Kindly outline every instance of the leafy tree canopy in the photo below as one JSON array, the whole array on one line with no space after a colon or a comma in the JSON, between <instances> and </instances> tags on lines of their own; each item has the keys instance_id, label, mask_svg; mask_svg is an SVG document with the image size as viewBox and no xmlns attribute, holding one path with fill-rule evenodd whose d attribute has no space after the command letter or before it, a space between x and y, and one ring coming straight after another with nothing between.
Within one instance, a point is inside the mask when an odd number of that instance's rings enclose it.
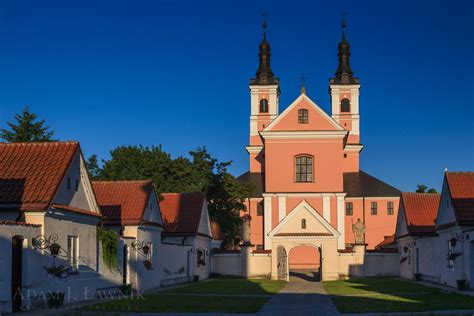
<instances>
[{"instance_id":1,"label":"leafy tree canopy","mask_svg":"<svg viewBox=\"0 0 474 316\"><path fill-rule=\"evenodd\" d=\"M174 159L159 146L146 147L140 146L120 146L111 151L111 159L102 161L102 168L98 165L97 156L93 155L88 159L87 166L93 178L99 180L125 180L152 179L158 194L166 192L206 192L209 205L210 216L219 223L224 236L225 242L229 242L235 235L239 233L241 221L240 216L240 210L245 210L244 199L250 195L253 187L249 184L239 182L227 171L232 162L220 162L211 156L205 148L198 148L194 151L189 152L189 158L180 156Z\"/></svg>"},{"instance_id":2,"label":"leafy tree canopy","mask_svg":"<svg viewBox=\"0 0 474 316\"><path fill-rule=\"evenodd\" d=\"M417 188L416 193L437 193L436 189L432 188L427 189L429 188L423 184L419 184L418 186L417 184Z\"/></svg>"},{"instance_id":3,"label":"leafy tree canopy","mask_svg":"<svg viewBox=\"0 0 474 316\"><path fill-rule=\"evenodd\" d=\"M54 131L50 130L49 126L45 126L45 120L37 120L37 114L31 113L27 105L20 114L15 114L14 118L16 123L7 122L8 127L9 125L9 130L5 129L0 129L0 137L7 142L34 142L55 141L52 139Z\"/></svg>"}]
</instances>

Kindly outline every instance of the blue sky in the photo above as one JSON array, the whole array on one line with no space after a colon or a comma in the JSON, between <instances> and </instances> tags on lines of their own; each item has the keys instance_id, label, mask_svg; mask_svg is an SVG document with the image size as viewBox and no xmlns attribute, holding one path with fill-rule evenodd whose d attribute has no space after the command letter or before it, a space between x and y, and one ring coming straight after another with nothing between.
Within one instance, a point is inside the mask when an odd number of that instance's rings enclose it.
<instances>
[{"instance_id":1,"label":"blue sky","mask_svg":"<svg viewBox=\"0 0 474 316\"><path fill-rule=\"evenodd\" d=\"M0 127L27 104L52 126L61 140L79 140L86 156L94 154L106 159L113 147L130 144L161 145L175 157L203 145L220 160L234 160L231 172L237 175L248 169L248 159L244 147L248 141L250 101L248 88L249 78L254 76L258 63L258 45L261 39L262 12L268 12L268 38L272 48L272 68L281 81L281 111L299 95L301 73L306 73L308 95L329 113L328 79L337 69L337 47L341 34L340 26L341 12L348 12L348 39L351 44L353 70L361 81L361 139L364 146L360 168L403 190L413 190L419 182L440 189L443 170L474 170L474 77L473 1L172 1L32 1L2 0L0 4Z\"/></svg>"}]
</instances>

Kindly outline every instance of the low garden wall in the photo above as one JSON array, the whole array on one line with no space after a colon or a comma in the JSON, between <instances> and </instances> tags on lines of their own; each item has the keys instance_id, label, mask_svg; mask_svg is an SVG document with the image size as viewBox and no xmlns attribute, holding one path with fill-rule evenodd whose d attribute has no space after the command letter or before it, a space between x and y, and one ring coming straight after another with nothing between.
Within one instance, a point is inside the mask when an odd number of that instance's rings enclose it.
<instances>
[{"instance_id":1,"label":"low garden wall","mask_svg":"<svg viewBox=\"0 0 474 316\"><path fill-rule=\"evenodd\" d=\"M382 276L400 276L400 257L397 252L387 251L367 251L362 247L355 247L352 252L342 253L338 253L338 266L340 278L359 277Z\"/></svg>"},{"instance_id":2,"label":"low garden wall","mask_svg":"<svg viewBox=\"0 0 474 316\"><path fill-rule=\"evenodd\" d=\"M269 278L271 274L271 254L267 253L253 253L244 251L240 252L230 251L232 252L220 252L212 254L212 273L221 275L232 276L237 276L251 278Z\"/></svg>"}]
</instances>

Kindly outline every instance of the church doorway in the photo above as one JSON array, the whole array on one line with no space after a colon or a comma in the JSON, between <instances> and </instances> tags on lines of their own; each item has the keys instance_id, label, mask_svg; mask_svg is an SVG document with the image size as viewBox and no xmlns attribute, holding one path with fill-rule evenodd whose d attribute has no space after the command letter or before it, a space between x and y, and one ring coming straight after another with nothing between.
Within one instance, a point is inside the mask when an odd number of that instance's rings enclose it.
<instances>
[{"instance_id":1,"label":"church doorway","mask_svg":"<svg viewBox=\"0 0 474 316\"><path fill-rule=\"evenodd\" d=\"M322 265L321 248L312 246L304 245L292 247L289 253L289 257L288 261L289 269L289 274L291 279L303 279L309 281L321 281L321 269Z\"/></svg>"}]
</instances>

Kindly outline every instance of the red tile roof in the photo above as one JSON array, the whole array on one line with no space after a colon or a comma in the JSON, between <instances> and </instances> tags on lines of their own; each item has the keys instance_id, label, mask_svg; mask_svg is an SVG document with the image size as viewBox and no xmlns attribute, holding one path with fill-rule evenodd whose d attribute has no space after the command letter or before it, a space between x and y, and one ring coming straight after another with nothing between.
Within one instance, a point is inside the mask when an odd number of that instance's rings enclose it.
<instances>
[{"instance_id":1,"label":"red tile roof","mask_svg":"<svg viewBox=\"0 0 474 316\"><path fill-rule=\"evenodd\" d=\"M164 224L164 235L197 235L203 208L206 198L205 193L197 192L191 193L166 193L162 194L162 199L160 202L160 208L162 213Z\"/></svg>"},{"instance_id":2,"label":"red tile roof","mask_svg":"<svg viewBox=\"0 0 474 316\"><path fill-rule=\"evenodd\" d=\"M211 231L212 239L217 240L223 240L223 238L220 226L218 222L214 220L211 220L210 223L211 227Z\"/></svg>"},{"instance_id":3,"label":"red tile roof","mask_svg":"<svg viewBox=\"0 0 474 316\"><path fill-rule=\"evenodd\" d=\"M395 241L395 234L388 236L384 236L384 240L374 247L377 249L385 248L388 247L392 247L398 244Z\"/></svg>"},{"instance_id":4,"label":"red tile roof","mask_svg":"<svg viewBox=\"0 0 474 316\"><path fill-rule=\"evenodd\" d=\"M137 225L143 222L143 218L148 201L153 191L153 185L151 180L128 180L124 181L93 181L92 183L100 209L105 218L103 223L110 225Z\"/></svg>"},{"instance_id":5,"label":"red tile roof","mask_svg":"<svg viewBox=\"0 0 474 316\"><path fill-rule=\"evenodd\" d=\"M445 175L448 185L457 222L460 224L465 224L474 225L474 172L446 172Z\"/></svg>"},{"instance_id":6,"label":"red tile roof","mask_svg":"<svg viewBox=\"0 0 474 316\"><path fill-rule=\"evenodd\" d=\"M58 204L51 204L52 208L62 210L64 210L77 213L81 213L81 214L93 216L97 217L101 217L103 216L99 213L74 207L68 205Z\"/></svg>"},{"instance_id":7,"label":"red tile roof","mask_svg":"<svg viewBox=\"0 0 474 316\"><path fill-rule=\"evenodd\" d=\"M271 249L267 250L263 249L256 249L251 252L254 254L271 254L272 252L272 250Z\"/></svg>"},{"instance_id":8,"label":"red tile roof","mask_svg":"<svg viewBox=\"0 0 474 316\"><path fill-rule=\"evenodd\" d=\"M60 185L75 154L79 149L79 142L34 142L32 143L0 143L0 210L43 211L47 209Z\"/></svg>"},{"instance_id":9,"label":"red tile roof","mask_svg":"<svg viewBox=\"0 0 474 316\"><path fill-rule=\"evenodd\" d=\"M39 224L32 224L24 222L12 221L0 221L0 225L11 226L19 226L36 227L40 227L43 225Z\"/></svg>"},{"instance_id":10,"label":"red tile roof","mask_svg":"<svg viewBox=\"0 0 474 316\"><path fill-rule=\"evenodd\" d=\"M401 202L403 205L404 212L408 233L412 235L429 235L435 233L435 221L437 216L440 198L440 194L424 193L417 193L405 192L401 194Z\"/></svg>"}]
</instances>

